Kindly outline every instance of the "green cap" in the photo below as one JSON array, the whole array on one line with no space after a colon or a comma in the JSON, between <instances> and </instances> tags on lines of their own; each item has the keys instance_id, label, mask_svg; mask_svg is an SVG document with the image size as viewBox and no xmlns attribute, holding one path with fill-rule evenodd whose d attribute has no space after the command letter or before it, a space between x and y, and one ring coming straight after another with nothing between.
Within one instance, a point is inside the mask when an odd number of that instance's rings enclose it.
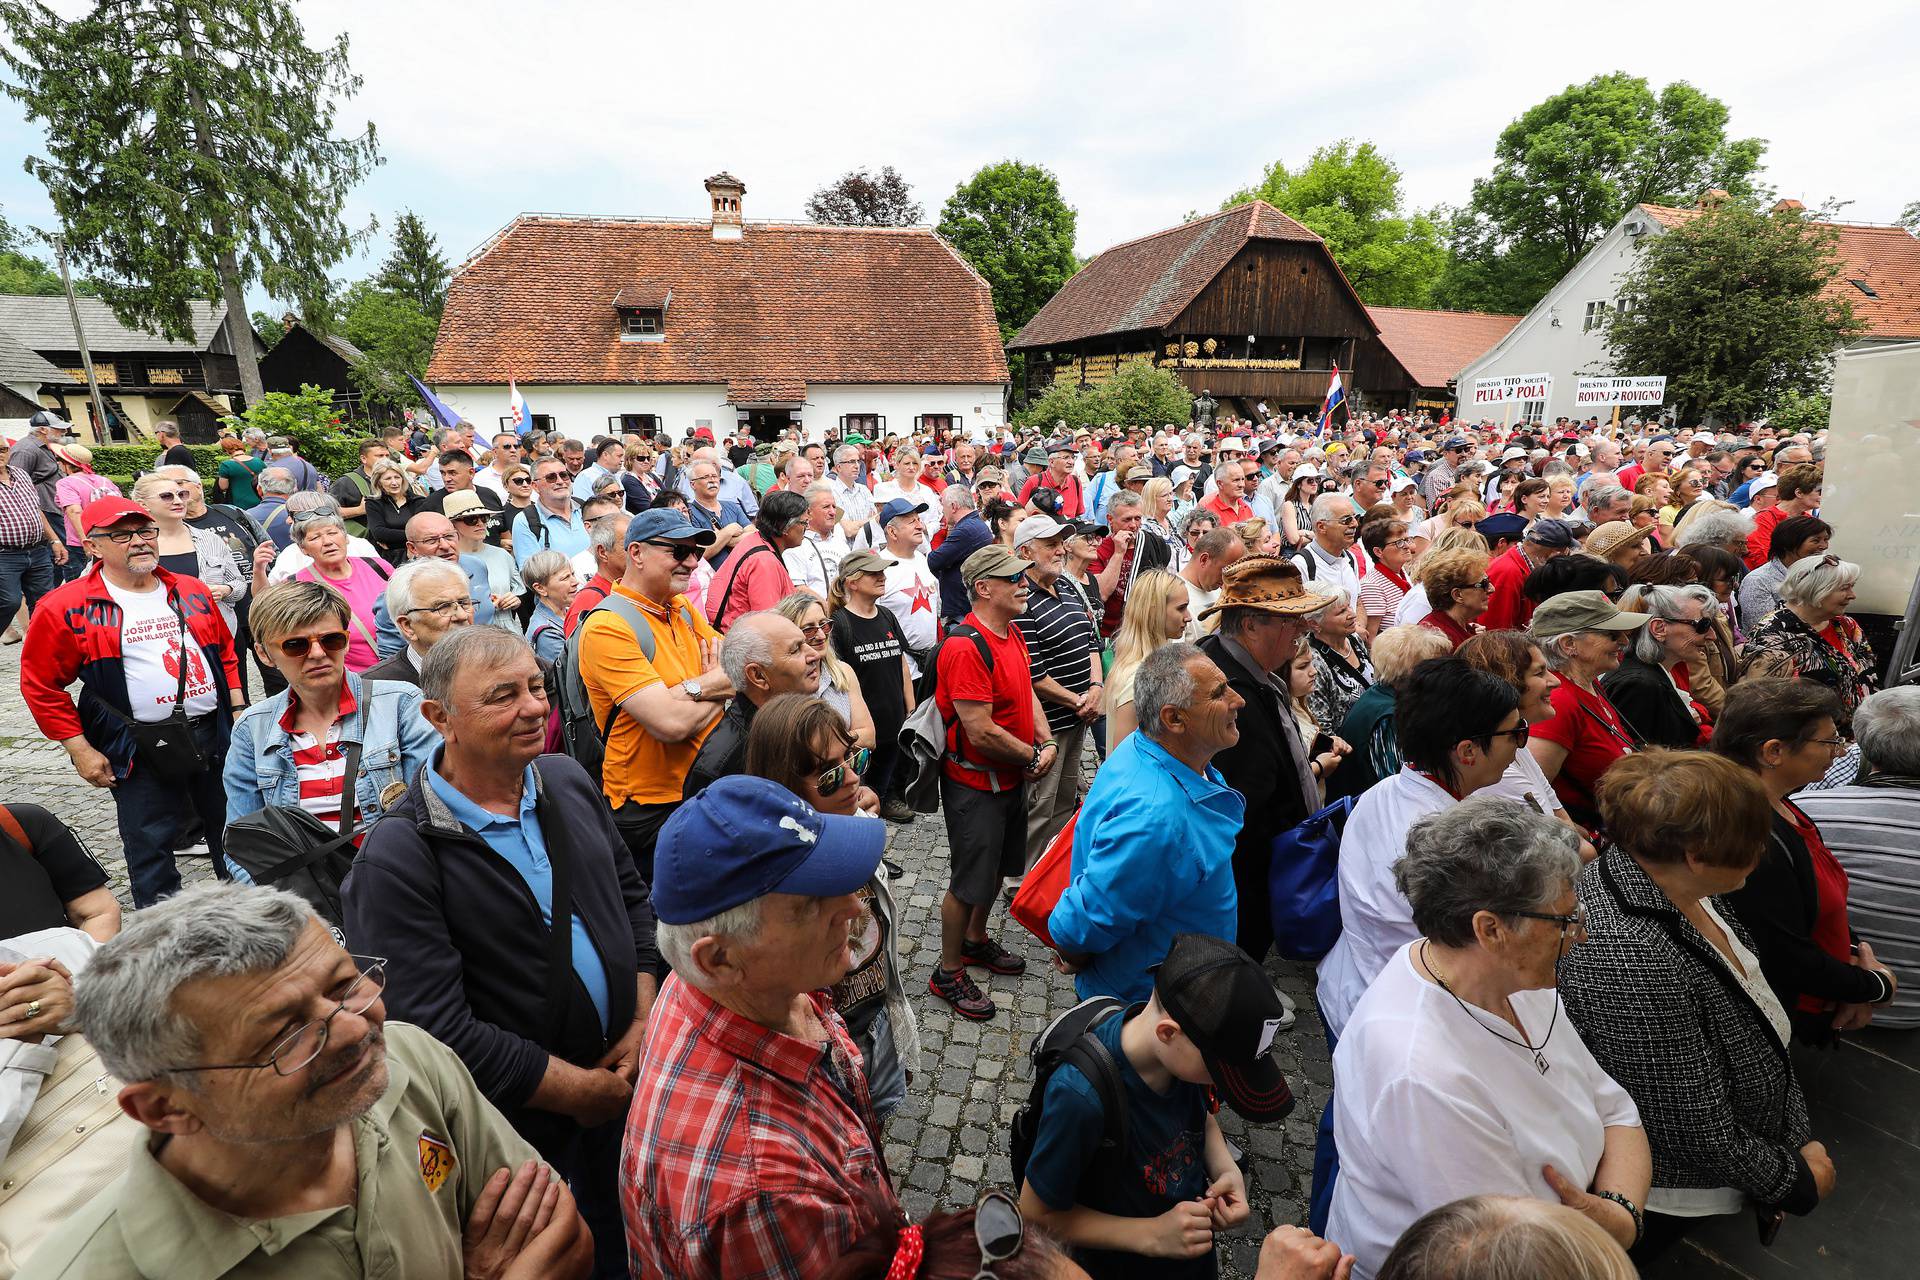
<instances>
[{"instance_id":1,"label":"green cap","mask_svg":"<svg viewBox=\"0 0 1920 1280\"><path fill-rule=\"evenodd\" d=\"M1650 615L1622 610L1600 590L1564 592L1541 603L1534 613L1529 627L1535 636L1544 639L1586 631L1633 631L1649 621Z\"/></svg>"},{"instance_id":2,"label":"green cap","mask_svg":"<svg viewBox=\"0 0 1920 1280\"><path fill-rule=\"evenodd\" d=\"M1010 578L1023 574L1032 567L1032 562L1021 558L1000 544L991 544L970 554L962 565L962 581L970 588L982 577Z\"/></svg>"},{"instance_id":3,"label":"green cap","mask_svg":"<svg viewBox=\"0 0 1920 1280\"><path fill-rule=\"evenodd\" d=\"M872 572L883 572L897 564L895 560L884 557L873 551L864 548L851 551L839 561L838 575L843 578L857 573Z\"/></svg>"}]
</instances>

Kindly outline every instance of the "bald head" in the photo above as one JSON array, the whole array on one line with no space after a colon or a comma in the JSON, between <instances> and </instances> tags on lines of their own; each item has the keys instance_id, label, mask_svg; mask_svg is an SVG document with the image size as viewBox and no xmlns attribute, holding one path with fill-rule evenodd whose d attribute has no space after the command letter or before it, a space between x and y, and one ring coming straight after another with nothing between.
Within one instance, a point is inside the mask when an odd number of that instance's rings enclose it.
<instances>
[{"instance_id":1,"label":"bald head","mask_svg":"<svg viewBox=\"0 0 1920 1280\"><path fill-rule=\"evenodd\" d=\"M457 539L451 521L443 514L432 512L422 512L410 518L405 527L409 559L434 558L450 561L458 561Z\"/></svg>"}]
</instances>

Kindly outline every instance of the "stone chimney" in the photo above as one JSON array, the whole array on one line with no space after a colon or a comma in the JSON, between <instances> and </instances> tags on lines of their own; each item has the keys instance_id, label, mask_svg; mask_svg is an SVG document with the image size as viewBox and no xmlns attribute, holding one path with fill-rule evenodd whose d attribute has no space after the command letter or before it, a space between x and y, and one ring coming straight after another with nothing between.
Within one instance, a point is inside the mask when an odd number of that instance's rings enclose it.
<instances>
[{"instance_id":1,"label":"stone chimney","mask_svg":"<svg viewBox=\"0 0 1920 1280\"><path fill-rule=\"evenodd\" d=\"M1771 212L1775 214L1792 213L1799 213L1804 212L1805 206L1800 200L1789 198L1784 198L1777 201L1772 207Z\"/></svg>"},{"instance_id":2,"label":"stone chimney","mask_svg":"<svg viewBox=\"0 0 1920 1280\"><path fill-rule=\"evenodd\" d=\"M1703 210L1719 208L1727 203L1730 197L1728 192L1722 189L1715 188L1703 192L1698 201L1696 207Z\"/></svg>"},{"instance_id":3,"label":"stone chimney","mask_svg":"<svg viewBox=\"0 0 1920 1280\"><path fill-rule=\"evenodd\" d=\"M705 180L704 184L711 201L712 236L715 241L738 240L743 237L743 199L745 188L742 181L723 171Z\"/></svg>"}]
</instances>

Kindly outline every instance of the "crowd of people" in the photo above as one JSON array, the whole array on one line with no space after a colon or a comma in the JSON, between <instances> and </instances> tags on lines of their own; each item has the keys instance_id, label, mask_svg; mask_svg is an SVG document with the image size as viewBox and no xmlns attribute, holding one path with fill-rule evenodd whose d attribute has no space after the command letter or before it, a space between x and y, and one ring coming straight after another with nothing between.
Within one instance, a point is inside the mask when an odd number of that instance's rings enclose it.
<instances>
[{"instance_id":1,"label":"crowd of people","mask_svg":"<svg viewBox=\"0 0 1920 1280\"><path fill-rule=\"evenodd\" d=\"M0 1181L33 1173L32 1221L0 1202L0 1233L23 1275L821 1277L1215 1276L1217 1239L1249 1221L1248 1162L1214 1114L1274 1125L1295 1105L1272 1046L1306 1031L1269 961L1317 962L1316 1003L1333 1065L1306 1223L1276 1227L1259 1248L1259 1280L1489 1276L1624 1277L1707 1217L1756 1212L1765 1239L1833 1193L1836 1165L1812 1126L1798 1055L1865 1026L1920 1026L1920 883L1903 832L1920 826L1920 692L1878 688L1875 656L1848 611L1859 569L1828 552L1819 436L1573 421L1466 427L1415 417L1250 422L771 441L389 428L359 444L357 469L328 478L282 439L224 439L213 475L174 446L123 495L47 414L0 461L0 617L26 607L20 690L39 727L114 804L135 910L123 924L103 869L54 814L0 806L0 842L20 886L0 963ZM908 1222L880 1132L939 1066L918 1035L916 1000L987 1022L1036 986L1025 951L1071 975L1082 1005L1028 1042L1036 1079L1013 1127L1014 1184ZM944 831L937 954L915 953L889 832L933 821ZM92 1077L115 1102L54 1148L45 1119ZM1014 890L1041 894L1044 952L1008 932ZM209 857L216 882L182 889L179 857Z\"/></svg>"}]
</instances>

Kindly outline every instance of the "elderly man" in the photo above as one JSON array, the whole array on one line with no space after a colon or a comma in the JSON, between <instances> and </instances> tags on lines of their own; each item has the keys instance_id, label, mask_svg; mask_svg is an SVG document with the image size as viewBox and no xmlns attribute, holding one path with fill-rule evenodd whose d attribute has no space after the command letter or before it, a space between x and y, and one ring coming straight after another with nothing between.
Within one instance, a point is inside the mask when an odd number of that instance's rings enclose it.
<instances>
[{"instance_id":1,"label":"elderly man","mask_svg":"<svg viewBox=\"0 0 1920 1280\"><path fill-rule=\"evenodd\" d=\"M753 530L739 540L724 567L718 568L706 591L703 608L709 621L722 633L745 613L769 609L794 590L794 583L781 557L800 546L806 534L809 504L802 494L770 489L753 521Z\"/></svg>"},{"instance_id":2,"label":"elderly man","mask_svg":"<svg viewBox=\"0 0 1920 1280\"><path fill-rule=\"evenodd\" d=\"M924 548L926 536L923 518L924 505L895 497L880 507L876 519L885 541L883 554L893 562L886 572L885 591L878 603L894 615L911 657L916 678L928 671L939 636L940 588Z\"/></svg>"},{"instance_id":3,"label":"elderly man","mask_svg":"<svg viewBox=\"0 0 1920 1280\"><path fill-rule=\"evenodd\" d=\"M296 490L294 479L284 468L269 465L260 474L255 484L261 500L248 513L281 551L287 550L293 534L291 516L286 505L290 497Z\"/></svg>"},{"instance_id":4,"label":"elderly man","mask_svg":"<svg viewBox=\"0 0 1920 1280\"><path fill-rule=\"evenodd\" d=\"M1440 450L1440 460L1432 465L1426 473L1424 492L1427 507L1433 510L1438 501L1455 486L1460 466L1468 455L1470 447L1468 441L1455 435L1443 441Z\"/></svg>"},{"instance_id":5,"label":"elderly man","mask_svg":"<svg viewBox=\"0 0 1920 1280\"><path fill-rule=\"evenodd\" d=\"M833 475L829 481L842 512L842 532L850 538L873 516L875 508L872 492L860 479L861 451L858 445L844 444L834 452Z\"/></svg>"},{"instance_id":6,"label":"elderly man","mask_svg":"<svg viewBox=\"0 0 1920 1280\"><path fill-rule=\"evenodd\" d=\"M1238 713L1244 702L1217 665L1191 643L1180 641L1160 646L1141 663L1134 680L1140 731L1122 741L1098 772L1075 825L1071 880L1049 919L1049 931L1075 978L1080 998L1106 994L1131 1003L1149 998L1153 987L1151 971L1166 956L1175 934L1198 931L1232 943L1237 935L1238 905L1232 861L1246 805L1210 761L1239 740Z\"/></svg>"},{"instance_id":7,"label":"elderly man","mask_svg":"<svg viewBox=\"0 0 1920 1280\"><path fill-rule=\"evenodd\" d=\"M807 1280L822 1274L883 1216L898 1215L858 1050L826 992L851 970L861 891L879 866L886 828L868 818L822 815L771 781L738 775L722 779L682 806L659 833L657 907L659 946L673 970L651 1014L623 1156L621 1188L630 1254L636 1275Z\"/></svg>"},{"instance_id":8,"label":"elderly man","mask_svg":"<svg viewBox=\"0 0 1920 1280\"><path fill-rule=\"evenodd\" d=\"M748 534L752 526L752 518L740 502L721 496L721 464L707 451L700 451L707 456L696 455L686 466L684 474L690 492L689 515L696 526L714 534L714 539L703 553L717 571L724 565L733 546Z\"/></svg>"},{"instance_id":9,"label":"elderly man","mask_svg":"<svg viewBox=\"0 0 1920 1280\"><path fill-rule=\"evenodd\" d=\"M1192 543L1192 553L1179 574L1187 589L1189 612L1184 638L1194 642L1213 628L1201 621L1201 615L1219 599L1224 571L1245 556L1248 550L1239 532L1231 527L1213 527Z\"/></svg>"},{"instance_id":10,"label":"elderly man","mask_svg":"<svg viewBox=\"0 0 1920 1280\"><path fill-rule=\"evenodd\" d=\"M285 436L273 436L268 439L268 466L283 469L294 479L296 491L315 491L321 488L323 478L312 464L298 455L292 442ZM170 457L167 462L177 465L181 461ZM190 466L192 460L190 454L185 463Z\"/></svg>"},{"instance_id":11,"label":"elderly man","mask_svg":"<svg viewBox=\"0 0 1920 1280\"><path fill-rule=\"evenodd\" d=\"M1225 524L1240 523L1253 518L1255 514L1250 504L1245 501L1247 466L1236 457L1223 457L1213 475L1216 491L1200 503L1201 507L1212 512Z\"/></svg>"},{"instance_id":12,"label":"elderly man","mask_svg":"<svg viewBox=\"0 0 1920 1280\"><path fill-rule=\"evenodd\" d=\"M736 694L703 743L683 785L683 796L691 798L717 779L744 771L747 735L757 710L776 695L791 693L813 696L819 687L819 658L797 625L777 612L763 611L741 615L721 640L721 665Z\"/></svg>"},{"instance_id":13,"label":"elderly man","mask_svg":"<svg viewBox=\"0 0 1920 1280\"><path fill-rule=\"evenodd\" d=\"M1049 732L1057 744L1058 766L1029 784L1027 799L1026 867L1032 868L1080 802L1081 758L1090 725L1103 713L1102 639L1079 593L1061 582L1066 565L1065 541L1074 527L1042 514L1023 519L1015 532L1014 553L1032 562L1026 578L1030 591L1026 610L1014 620L1028 649L1034 693L1039 697Z\"/></svg>"},{"instance_id":14,"label":"elderly man","mask_svg":"<svg viewBox=\"0 0 1920 1280\"><path fill-rule=\"evenodd\" d=\"M1074 456L1071 441L1059 438L1047 446L1047 469L1028 478L1019 492L1015 505L1031 508L1033 496L1040 489L1052 490L1058 496L1057 515L1067 519L1077 519L1085 508L1085 496L1080 479L1072 474Z\"/></svg>"},{"instance_id":15,"label":"elderly man","mask_svg":"<svg viewBox=\"0 0 1920 1280\"><path fill-rule=\"evenodd\" d=\"M65 516L50 517L42 506L40 492L27 468L14 462L15 448L0 440L0 620L7 625L7 644L21 639L13 620L24 598L29 614L63 578L55 567L66 565L70 552L59 530L65 527Z\"/></svg>"},{"instance_id":16,"label":"elderly man","mask_svg":"<svg viewBox=\"0 0 1920 1280\"><path fill-rule=\"evenodd\" d=\"M564 624L565 634L570 637L577 629L582 618L603 600L626 572L625 533L630 520L616 513L613 518L602 516L593 520L588 553L591 558L591 570L585 574L576 573L581 583L567 612Z\"/></svg>"},{"instance_id":17,"label":"elderly man","mask_svg":"<svg viewBox=\"0 0 1920 1280\"><path fill-rule=\"evenodd\" d=\"M1494 557L1488 566L1487 575L1493 584L1489 605L1478 621L1484 630L1522 630L1530 623L1535 604L1523 591L1524 582L1532 572L1549 561L1569 553L1576 544L1572 526L1559 519L1541 516L1527 526L1521 541Z\"/></svg>"},{"instance_id":18,"label":"elderly man","mask_svg":"<svg viewBox=\"0 0 1920 1280\"><path fill-rule=\"evenodd\" d=\"M482 1092L566 1179L594 1236L599 1277L627 1275L617 1187L620 1141L647 1017L656 991L654 921L647 891L597 789L582 767L563 755L543 755L549 711L543 674L528 642L500 628L474 627L457 630L429 652L422 671L423 713L445 742L367 837L342 888L345 931L359 948L409 959L393 969L385 998L390 1012L429 1033L458 1054Z\"/></svg>"},{"instance_id":19,"label":"elderly man","mask_svg":"<svg viewBox=\"0 0 1920 1280\"><path fill-rule=\"evenodd\" d=\"M359 1280L363 1277L583 1276L592 1248L569 1193L479 1091L454 1053L417 1027L385 1021L386 960L345 953L303 899L270 888L202 885L136 914L122 934L98 950L76 984L75 1019L118 1086L119 1108L154 1134L129 1150L127 1171L57 1229L28 1261L20 1276L81 1280L109 1276L256 1276L308 1280Z\"/></svg>"},{"instance_id":20,"label":"elderly man","mask_svg":"<svg viewBox=\"0 0 1920 1280\"><path fill-rule=\"evenodd\" d=\"M939 581L941 623L945 625L964 617L970 607L960 569L970 554L994 541L992 532L976 509L976 497L965 485L952 484L942 493L941 500L945 538L927 554L927 564Z\"/></svg>"},{"instance_id":21,"label":"elderly man","mask_svg":"<svg viewBox=\"0 0 1920 1280\"><path fill-rule=\"evenodd\" d=\"M1301 551L1291 558L1291 562L1305 580L1318 584L1315 590L1336 587L1344 590L1349 601L1358 600L1360 584L1371 564L1355 548L1359 530L1360 512L1353 499L1341 494L1323 494L1315 499L1309 510L1312 537Z\"/></svg>"},{"instance_id":22,"label":"elderly man","mask_svg":"<svg viewBox=\"0 0 1920 1280\"><path fill-rule=\"evenodd\" d=\"M782 558L794 588L808 591L824 600L837 571L839 563L849 549L846 538L840 528L840 510L831 482L815 481L807 485L802 495L807 503L803 538L799 545L784 552Z\"/></svg>"},{"instance_id":23,"label":"elderly man","mask_svg":"<svg viewBox=\"0 0 1920 1280\"><path fill-rule=\"evenodd\" d=\"M523 568L527 559L542 550L556 550L570 558L587 548L590 537L581 503L575 500L571 491L572 477L560 458L538 458L532 465L534 501L513 516L510 531L516 563Z\"/></svg>"},{"instance_id":24,"label":"elderly man","mask_svg":"<svg viewBox=\"0 0 1920 1280\"><path fill-rule=\"evenodd\" d=\"M475 616L470 584L457 566L438 559L429 558L409 562L394 572L382 597L381 608L387 609L403 646L364 673L363 679L399 681L419 686L426 655L454 629L472 624Z\"/></svg>"},{"instance_id":25,"label":"elderly man","mask_svg":"<svg viewBox=\"0 0 1920 1280\"><path fill-rule=\"evenodd\" d=\"M435 559L449 565L467 577L473 622L480 625L492 623L496 613L490 576L486 564L477 557L460 555L458 535L450 520L442 514L423 511L409 519L405 527L407 560ZM374 607L376 653L383 659L399 654L409 643L395 623L391 608L384 594Z\"/></svg>"},{"instance_id":26,"label":"elderly man","mask_svg":"<svg viewBox=\"0 0 1920 1280\"><path fill-rule=\"evenodd\" d=\"M1632 495L1610 478L1602 478L1595 472L1592 483L1583 486L1580 492L1580 511L1582 519L1576 533L1580 533L1582 527L1588 531L1605 523L1627 520L1631 507Z\"/></svg>"},{"instance_id":27,"label":"elderly man","mask_svg":"<svg viewBox=\"0 0 1920 1280\"><path fill-rule=\"evenodd\" d=\"M1114 446L1108 453L1107 468L1094 477L1088 489L1086 509L1094 523L1106 524L1108 520L1108 507L1114 496L1122 491L1121 478L1139 459L1138 449L1132 445L1122 443Z\"/></svg>"},{"instance_id":28,"label":"elderly man","mask_svg":"<svg viewBox=\"0 0 1920 1280\"><path fill-rule=\"evenodd\" d=\"M1109 502L1110 534L1098 544L1095 560L1090 568L1103 603L1098 625L1103 639L1111 639L1117 632L1123 616L1128 592L1138 573L1153 569L1166 569L1172 563L1173 549L1158 537L1143 528L1145 509L1143 500L1138 492L1123 490Z\"/></svg>"},{"instance_id":29,"label":"elderly man","mask_svg":"<svg viewBox=\"0 0 1920 1280\"><path fill-rule=\"evenodd\" d=\"M1284 674L1297 654L1314 616L1335 598L1308 592L1295 565L1277 557L1245 557L1224 571L1221 596L1200 618L1219 613L1218 631L1201 639L1199 647L1220 669L1246 705L1238 718L1239 739L1216 756L1217 767L1229 785L1246 798L1248 814L1234 845L1234 877L1239 895L1238 945L1263 962L1272 942L1268 879L1274 837L1302 821L1319 807L1319 793L1308 743L1301 740Z\"/></svg>"}]
</instances>

